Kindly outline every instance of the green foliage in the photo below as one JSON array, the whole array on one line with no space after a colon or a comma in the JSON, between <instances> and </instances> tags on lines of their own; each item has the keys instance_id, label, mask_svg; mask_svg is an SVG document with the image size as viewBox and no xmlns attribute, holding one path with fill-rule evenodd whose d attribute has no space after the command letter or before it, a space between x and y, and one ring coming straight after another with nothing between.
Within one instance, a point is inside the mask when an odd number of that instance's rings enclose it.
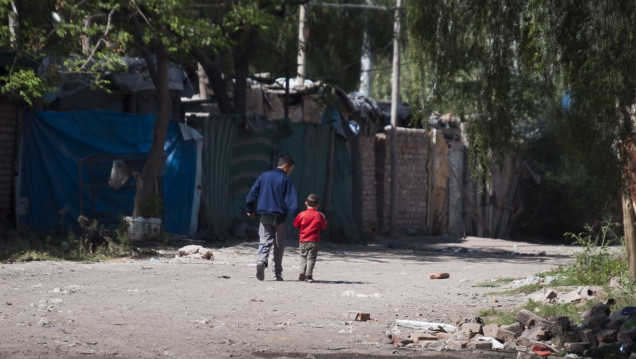
<instances>
[{"instance_id":1,"label":"green foliage","mask_svg":"<svg viewBox=\"0 0 636 359\"><path fill-rule=\"evenodd\" d=\"M507 284L515 280L516 279L510 278L496 278L498 279L493 279L480 283L475 284L474 287L486 287L490 288L499 287L502 285Z\"/></svg>"},{"instance_id":2,"label":"green foliage","mask_svg":"<svg viewBox=\"0 0 636 359\"><path fill-rule=\"evenodd\" d=\"M493 159L526 143L529 135L537 136L535 124L549 123L554 130L566 160L576 159L594 179L596 185L616 190L624 177L625 142L635 134L629 111L636 102L636 66L632 63L636 55L636 4L632 2L616 2L527 0L469 1L449 0L423 1L411 0L406 3L410 62L415 63L419 72L420 91L418 104L424 116L433 109L443 112L455 112L468 122L470 157L475 178L486 178ZM573 91L572 107L566 112L560 107L561 93L569 84Z\"/></svg>"},{"instance_id":3,"label":"green foliage","mask_svg":"<svg viewBox=\"0 0 636 359\"><path fill-rule=\"evenodd\" d=\"M17 60L0 79L3 93L11 93L21 97L30 104L40 102L43 91L50 91L48 80L55 83L58 69L65 72L92 76L95 86L108 90L108 82L102 78L109 71L121 70L120 56L139 56L147 53L154 54L156 44L163 43L167 46L173 60L178 60L185 66L197 66L191 55L192 49L199 49L207 53L211 59L223 52L223 58L231 57L233 53L230 49L249 45L242 34L252 32L275 31L274 16L267 11L262 11L255 2L229 2L222 0L204 2L193 0L146 0L138 2L115 0L104 0L73 2L55 2L44 0L17 3L17 15L11 11L11 4L6 0L2 0L0 16L13 16L20 24L13 33L7 22L0 23L0 47L15 50L15 60L25 58L33 61L28 66L35 67L46 55L66 59L63 64L58 62L47 70L47 80L37 79L34 72L24 72L24 65ZM231 67L220 69L231 74Z\"/></svg>"},{"instance_id":4,"label":"green foliage","mask_svg":"<svg viewBox=\"0 0 636 359\"><path fill-rule=\"evenodd\" d=\"M574 262L568 266L556 268L552 271L540 273L536 276L558 276L557 280L548 285L552 288L562 287L561 291L578 286L601 286L606 288L606 295L597 298L598 302L613 298L617 308L632 306L636 297L636 285L629 280L627 270L624 246L619 247L621 251L611 250L611 246L624 242L619 231L619 225L606 219L599 227L587 226L584 232L578 233L568 233L564 236L574 245L581 246L584 250L574 255ZM566 316L575 322L581 319L581 313L596 303L595 301L588 301L581 303L540 303L529 300L526 304L514 311L499 311L494 308L480 312L480 316L488 323L511 324L518 309L527 309L544 318L556 316ZM500 295L504 294L533 293L546 286L540 283L509 290L504 292L490 293ZM619 287L610 288L608 284L611 278L618 278Z\"/></svg>"},{"instance_id":5,"label":"green foliage","mask_svg":"<svg viewBox=\"0 0 636 359\"><path fill-rule=\"evenodd\" d=\"M462 1L411 1L406 3L408 31L409 60L417 65L420 88L418 104L425 120L433 110L456 113L466 124L469 146L469 161L474 178L484 179L476 182L480 191L490 182L491 165L502 161L504 153L518 151L522 140L535 134L535 120L545 106L539 95L543 86L526 61L524 44L528 42L523 14L525 7L525 1L486 1L482 0Z\"/></svg>"},{"instance_id":6,"label":"green foliage","mask_svg":"<svg viewBox=\"0 0 636 359\"><path fill-rule=\"evenodd\" d=\"M517 239L522 237L556 241L563 237L563 233L582 230L586 224L605 217L615 218L620 215L620 192L616 190L620 185L620 178L607 178L597 175L593 168L575 156L566 156L553 128L545 121L538 128L542 135L527 140L524 152L526 158L531 161L533 170L541 177L541 183L525 185L521 194L524 210L517 218L512 233Z\"/></svg>"},{"instance_id":7,"label":"green foliage","mask_svg":"<svg viewBox=\"0 0 636 359\"><path fill-rule=\"evenodd\" d=\"M621 277L627 275L627 263L624 251L620 253L610 253L610 245L620 243L623 241L618 232L620 225L616 223L612 223L606 220L602 225L597 228L590 226L586 226L585 231L577 234L567 232L564 236L575 245L582 246L584 250L574 255L575 261L571 268L571 275L583 285L607 285L612 277Z\"/></svg>"},{"instance_id":8,"label":"green foliage","mask_svg":"<svg viewBox=\"0 0 636 359\"><path fill-rule=\"evenodd\" d=\"M50 234L44 234L25 229L19 232L11 231L6 241L0 242L0 261L25 261L48 260L91 261L102 261L115 258L137 256L136 251L130 242L122 224L114 232L107 243L97 247L95 253L89 253L88 243L84 243L81 239L81 233L72 229L62 228ZM89 225L99 227L98 223L94 221Z\"/></svg>"},{"instance_id":9,"label":"green foliage","mask_svg":"<svg viewBox=\"0 0 636 359\"><path fill-rule=\"evenodd\" d=\"M390 85L394 10L376 10L338 6L314 6L310 1L307 7L309 37L306 46L306 78L313 80L318 80L339 86L346 92L358 91L361 65L360 61L363 51L363 38L365 31L369 37L369 48L372 64L372 91L379 90L375 98L382 98L381 94L390 94ZM253 65L253 72L271 72L274 78L281 77L295 77L298 46L298 6L287 2L283 15L275 19L270 38L263 38ZM327 0L320 3L337 5L352 4L365 5L363 0ZM394 1L385 0L373 2L378 6L396 6Z\"/></svg>"},{"instance_id":10,"label":"green foliage","mask_svg":"<svg viewBox=\"0 0 636 359\"><path fill-rule=\"evenodd\" d=\"M0 92L4 95L16 95L23 99L28 105L32 106L38 103L42 100L42 94L46 91L52 90L52 88L46 85L42 79L38 77L36 73L31 69L19 69L4 78L6 79L0 88Z\"/></svg>"},{"instance_id":11,"label":"green foliage","mask_svg":"<svg viewBox=\"0 0 636 359\"><path fill-rule=\"evenodd\" d=\"M483 319L486 324L497 323L495 324L506 325L512 324L516 322L515 315L516 317L516 311L504 311L498 310L493 307L492 308L485 310L480 311L478 314L479 317Z\"/></svg>"},{"instance_id":12,"label":"green foliage","mask_svg":"<svg viewBox=\"0 0 636 359\"><path fill-rule=\"evenodd\" d=\"M149 199L141 205L140 210L147 218L161 218L161 213L163 209L163 200L157 193L152 193Z\"/></svg>"},{"instance_id":13,"label":"green foliage","mask_svg":"<svg viewBox=\"0 0 636 359\"><path fill-rule=\"evenodd\" d=\"M568 303L546 304L529 300L524 305L512 311L501 311L494 308L491 308L487 310L480 311L478 315L483 319L486 324L490 324L493 323L503 325L508 325L516 322L515 316L518 311L523 309L528 310L544 318L565 316L575 323L579 321L583 312L595 304L593 301L584 302L583 304L577 303Z\"/></svg>"},{"instance_id":14,"label":"green foliage","mask_svg":"<svg viewBox=\"0 0 636 359\"><path fill-rule=\"evenodd\" d=\"M636 5L632 2L609 2L577 1L556 2L540 0L528 1L527 15L529 22L529 31L534 41L527 47L534 55L533 62L555 95L560 96L560 89L572 88L572 104L569 111L554 111L550 115L567 156L572 155L580 159L605 186L612 188L623 178L623 160L627 157L617 154L625 148L619 145L632 137L634 132L629 110L636 100L636 69L633 65L633 60L636 55Z\"/></svg>"}]
</instances>

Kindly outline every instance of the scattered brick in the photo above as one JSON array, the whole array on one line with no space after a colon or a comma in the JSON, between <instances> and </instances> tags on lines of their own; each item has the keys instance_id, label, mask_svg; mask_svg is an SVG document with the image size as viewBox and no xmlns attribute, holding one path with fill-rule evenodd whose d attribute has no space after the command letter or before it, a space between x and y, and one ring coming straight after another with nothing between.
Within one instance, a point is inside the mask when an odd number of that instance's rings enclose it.
<instances>
[{"instance_id":1,"label":"scattered brick","mask_svg":"<svg viewBox=\"0 0 636 359\"><path fill-rule=\"evenodd\" d=\"M448 273L443 273L439 272L441 273L434 273L430 275L430 279L445 279L450 277L450 274Z\"/></svg>"}]
</instances>

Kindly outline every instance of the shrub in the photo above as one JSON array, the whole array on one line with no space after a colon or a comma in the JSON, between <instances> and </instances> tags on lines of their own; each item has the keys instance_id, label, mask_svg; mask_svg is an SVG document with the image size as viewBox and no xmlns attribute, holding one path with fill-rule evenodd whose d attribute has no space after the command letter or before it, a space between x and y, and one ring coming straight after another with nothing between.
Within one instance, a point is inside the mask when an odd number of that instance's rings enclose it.
<instances>
[{"instance_id":1,"label":"shrub","mask_svg":"<svg viewBox=\"0 0 636 359\"><path fill-rule=\"evenodd\" d=\"M612 277L622 277L626 275L627 271L627 263L625 250L614 252L610 250L612 245L623 245L624 250L624 239L619 233L620 225L617 223L613 223L608 220L605 220L597 226L586 225L584 231L578 234L570 233L564 234L565 238L575 244L583 247L583 251L574 255L575 261L570 268L572 276L583 285L607 285Z\"/></svg>"}]
</instances>

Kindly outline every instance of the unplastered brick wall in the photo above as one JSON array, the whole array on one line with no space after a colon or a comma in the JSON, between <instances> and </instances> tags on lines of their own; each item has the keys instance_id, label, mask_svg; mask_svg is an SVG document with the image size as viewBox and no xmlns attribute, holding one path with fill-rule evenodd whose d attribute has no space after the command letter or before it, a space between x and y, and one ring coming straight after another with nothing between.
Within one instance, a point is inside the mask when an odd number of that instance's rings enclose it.
<instances>
[{"instance_id":1,"label":"unplastered brick wall","mask_svg":"<svg viewBox=\"0 0 636 359\"><path fill-rule=\"evenodd\" d=\"M375 145L376 137L359 137L359 147L361 174L361 178L360 182L361 188L361 222L360 231L363 236L369 238L373 237L377 231L376 186L376 173Z\"/></svg>"},{"instance_id":2,"label":"unplastered brick wall","mask_svg":"<svg viewBox=\"0 0 636 359\"><path fill-rule=\"evenodd\" d=\"M17 107L8 101L0 98L0 221L6 220L6 216L10 213L13 206L14 181L17 135Z\"/></svg>"},{"instance_id":3,"label":"unplastered brick wall","mask_svg":"<svg viewBox=\"0 0 636 359\"><path fill-rule=\"evenodd\" d=\"M428 172L429 146L430 136L426 130L419 129L397 128L396 146L397 178L397 197L396 206L397 211L395 227L397 231L414 230L420 232L428 231L427 222ZM387 127L385 131L386 135L379 135L377 138L376 153L378 165L384 167L377 169L378 187L381 188L382 195L378 196L378 206L383 207L377 211L379 215L378 221L382 231L389 231L390 209L391 165L390 150L391 128Z\"/></svg>"}]
</instances>

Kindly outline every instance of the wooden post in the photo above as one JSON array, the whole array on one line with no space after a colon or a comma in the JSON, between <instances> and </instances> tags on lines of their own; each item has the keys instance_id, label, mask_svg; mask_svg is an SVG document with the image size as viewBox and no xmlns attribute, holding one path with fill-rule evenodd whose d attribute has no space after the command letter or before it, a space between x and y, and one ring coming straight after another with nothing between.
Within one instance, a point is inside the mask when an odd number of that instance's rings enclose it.
<instances>
[{"instance_id":1,"label":"wooden post","mask_svg":"<svg viewBox=\"0 0 636 359\"><path fill-rule=\"evenodd\" d=\"M451 173L457 178L457 181L449 181L448 186L448 200L449 204L448 209L448 214L449 230L450 234L460 236L464 234L463 227L463 215L464 209L462 203L461 189L465 186L462 180L464 178L463 167L463 158L464 156L463 145L459 142L452 140L450 147L450 152L449 156L450 168Z\"/></svg>"},{"instance_id":2,"label":"wooden post","mask_svg":"<svg viewBox=\"0 0 636 359\"><path fill-rule=\"evenodd\" d=\"M433 199L436 183L435 179L436 161L437 137L437 129L432 129L429 144L430 151L429 152L429 169L428 188L427 209L427 213L426 226L430 234L433 230L433 219L434 203Z\"/></svg>"},{"instance_id":3,"label":"wooden post","mask_svg":"<svg viewBox=\"0 0 636 359\"><path fill-rule=\"evenodd\" d=\"M623 212L623 221L627 254L628 269L630 282L633 283L636 281L636 232L634 226L634 207L630 197L631 193L622 196Z\"/></svg>"}]
</instances>

